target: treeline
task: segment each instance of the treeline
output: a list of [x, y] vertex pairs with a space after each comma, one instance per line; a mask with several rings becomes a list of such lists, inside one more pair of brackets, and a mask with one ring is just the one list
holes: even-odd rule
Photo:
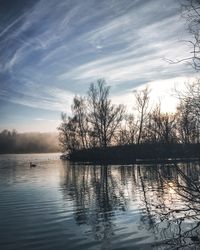
[[71, 107], [73, 115], [69, 116], [62, 114], [62, 122], [59, 128], [59, 138], [63, 152], [71, 153], [77, 150], [95, 148], [104, 148], [115, 145], [150, 144], [164, 144], [168, 145], [177, 144], [198, 144], [200, 140], [200, 83], [198, 80], [192, 84], [187, 84], [185, 92], [177, 92], [176, 94], [179, 101], [175, 113], [163, 113], [161, 110], [161, 103], [154, 106], [150, 105], [150, 91], [147, 87], [134, 93], [133, 96], [134, 110], [131, 115], [126, 112], [125, 106], [112, 104], [109, 96], [110, 92], [110, 88], [106, 84], [103, 79], [91, 84], [86, 96], [75, 96]]
[[0, 152], [1, 154], [12, 153], [40, 153], [55, 152], [59, 152], [59, 146], [58, 137], [56, 133], [19, 133], [18, 134], [16, 130], [8, 131], [10, 130], [3, 130], [0, 134]]

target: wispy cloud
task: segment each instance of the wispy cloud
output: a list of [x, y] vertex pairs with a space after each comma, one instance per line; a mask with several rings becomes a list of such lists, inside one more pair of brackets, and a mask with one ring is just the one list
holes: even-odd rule
[[36, 0], [30, 5], [29, 1], [22, 1], [20, 6], [11, 12], [5, 1], [2, 15], [5, 19], [0, 26], [0, 47], [1, 51], [0, 60], [0, 99], [46, 110], [70, 111], [71, 102], [74, 94], [84, 94], [90, 82], [103, 77], [112, 85], [116, 95], [125, 93], [142, 84], [165, 81], [179, 77], [190, 77], [193, 73], [192, 68], [185, 64], [169, 65], [163, 58], [175, 59], [187, 56], [188, 50], [179, 40], [188, 39], [183, 21], [180, 17], [180, 6], [176, 1], [144, 0], [104, 0], [100, 1], [94, 0], [79, 1], [63, 0]]
[[42, 121], [49, 122], [58, 123], [56, 124], [60, 123], [60, 120], [51, 119], [37, 118], [32, 119], [35, 121]]
[[36, 83], [28, 79], [21, 79], [21, 80], [20, 84], [23, 84], [23, 89], [19, 86], [16, 84], [17, 80], [13, 78], [14, 84], [10, 84], [8, 89], [7, 87], [7, 89], [0, 92], [0, 99], [5, 100], [9, 100], [12, 102], [27, 106], [33, 107], [41, 109], [51, 110], [64, 111], [70, 112], [70, 107], [74, 94], [69, 91], [63, 90], [59, 88], [55, 87], [47, 86], [42, 86], [42, 83]]

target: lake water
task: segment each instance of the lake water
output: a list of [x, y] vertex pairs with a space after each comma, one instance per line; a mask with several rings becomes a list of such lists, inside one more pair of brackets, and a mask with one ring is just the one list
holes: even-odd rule
[[[61, 161], [58, 154], [33, 154], [29, 155], [0, 155], [0, 249], [5, 250], [17, 249], [21, 250], [44, 249], [48, 250], [93, 249], [195, 249], [200, 249], [200, 166], [196, 163], [161, 165], [100, 166], [86, 165], [73, 165], [66, 161]], [[30, 168], [29, 161], [37, 164], [36, 168]]]

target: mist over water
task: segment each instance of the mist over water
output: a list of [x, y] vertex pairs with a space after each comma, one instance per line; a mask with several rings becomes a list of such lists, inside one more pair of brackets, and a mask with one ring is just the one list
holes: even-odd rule
[[40, 133], [36, 132], [24, 133], [19, 133], [18, 134], [16, 130], [11, 131], [7, 130], [3, 130], [0, 134], [0, 154], [15, 153], [51, 153], [58, 152], [60, 151], [58, 138], [58, 134], [56, 133]]
[[[179, 247], [183, 249], [199, 249], [200, 245], [199, 233], [200, 227], [199, 173], [200, 167], [197, 163], [172, 165], [142, 165], [114, 166], [73, 165], [66, 161], [59, 160], [59, 154], [33, 154], [29, 155], [0, 155], [0, 162], [0, 248], [5, 250], [24, 249], [133, 249], [175, 249]], [[36, 167], [30, 168], [30, 162], [34, 162]]]

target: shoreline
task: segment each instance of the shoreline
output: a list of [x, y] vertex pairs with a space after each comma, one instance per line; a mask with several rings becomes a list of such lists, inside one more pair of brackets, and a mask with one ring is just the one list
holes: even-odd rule
[[145, 164], [168, 164], [185, 163], [196, 162], [200, 162], [200, 158], [170, 158], [168, 159], [137, 159], [134, 161], [125, 161], [127, 160], [115, 161], [80, 161], [65, 159], [60, 159], [63, 160], [68, 160], [72, 163], [76, 164], [77, 165], [126, 165]]
[[187, 144], [189, 145], [181, 144], [141, 144], [137, 145], [133, 144], [131, 145], [117, 146], [113, 146], [105, 148], [95, 148], [78, 150], [71, 153], [67, 155], [63, 155], [59, 158], [68, 160], [72, 162], [90, 163], [113, 164], [122, 164], [153, 163], [166, 163], [183, 162], [200, 161], [200, 144]]

